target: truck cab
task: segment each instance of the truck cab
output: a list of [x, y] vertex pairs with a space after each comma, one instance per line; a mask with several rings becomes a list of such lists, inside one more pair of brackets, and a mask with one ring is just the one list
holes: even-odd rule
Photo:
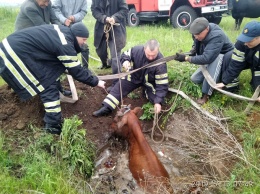
[[222, 14], [228, 12], [228, 4], [227, 0], [126, 0], [129, 10], [127, 21], [129, 26], [138, 26], [141, 21], [148, 21], [152, 22], [161, 21], [167, 21], [169, 18], [171, 23], [174, 28], [179, 28], [188, 29], [191, 23], [198, 17], [206, 17], [210, 22], [214, 23], [219, 24], [222, 18]]

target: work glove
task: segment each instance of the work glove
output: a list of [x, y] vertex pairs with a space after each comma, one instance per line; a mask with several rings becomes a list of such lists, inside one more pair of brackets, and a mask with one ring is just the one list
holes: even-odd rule
[[128, 72], [130, 70], [131, 66], [130, 62], [128, 61], [124, 61], [122, 65], [123, 66], [123, 70], [124, 72]]
[[193, 48], [188, 52], [190, 53], [189, 56], [195, 56], [196, 54], [196, 48], [195, 47], [191, 47]]
[[105, 83], [107, 83], [102, 80], [99, 80], [98, 85], [97, 86], [101, 88], [105, 89]]
[[185, 60], [186, 55], [178, 53], [176, 53], [176, 58], [174, 59], [180, 62], [184, 62]]

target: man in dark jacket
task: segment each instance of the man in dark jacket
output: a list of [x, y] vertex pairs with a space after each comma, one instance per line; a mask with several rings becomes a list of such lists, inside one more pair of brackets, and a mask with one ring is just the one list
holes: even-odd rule
[[[61, 25], [61, 24], [52, 9], [50, 0], [25, 0], [21, 6], [20, 11], [16, 19], [15, 26], [15, 31], [21, 30], [30, 27], [42, 25], [47, 24], [56, 24]], [[63, 94], [63, 95], [68, 96], [72, 95], [71, 91], [67, 90], [64, 90], [60, 82], [60, 80], [57, 80], [58, 84], [57, 86], [59, 89]]]
[[55, 15], [51, 7], [51, 3], [50, 0], [25, 0], [22, 4], [20, 8], [20, 11], [16, 19], [15, 24], [15, 31], [23, 29], [28, 27], [37, 26], [45, 24], [61, 24]]
[[[213, 23], [209, 23], [207, 19], [203, 17], [199, 17], [193, 21], [190, 27], [190, 32], [194, 38], [194, 43], [191, 56], [186, 56], [182, 54], [177, 53], [177, 60], [181, 62], [187, 61], [194, 64], [201, 65], [205, 65], [209, 73], [215, 82], [219, 81], [219, 76], [220, 76], [223, 57], [229, 53], [231, 53], [234, 47], [233, 45], [227, 36], [219, 26]], [[201, 98], [197, 100], [197, 103], [202, 104], [206, 103], [211, 95], [212, 95], [213, 89], [208, 83], [204, 77], [202, 73], [201, 68], [198, 68], [191, 77], [192, 82], [199, 84], [202, 83], [202, 92], [203, 94]]]
[[56, 81], [62, 73], [66, 70], [77, 80], [91, 86], [98, 86], [104, 88], [105, 82], [100, 80], [95, 76], [92, 76], [90, 71], [87, 69], [83, 69], [76, 55], [80, 52], [80, 46], [87, 40], [89, 33], [86, 27], [82, 23], [78, 23], [69, 28], [64, 26], [52, 25], [42, 25], [40, 26], [27, 28], [16, 32], [4, 39], [0, 44], [0, 75], [5, 81], [18, 95], [22, 100], [26, 100], [38, 94], [39, 94], [45, 108], [45, 114], [44, 118], [45, 126], [45, 130], [50, 133], [59, 134], [61, 133], [61, 110], [59, 92]]
[[[260, 84], [260, 22], [254, 21], [250, 21], [252, 22], [247, 23], [244, 28], [241, 34], [239, 35], [235, 44], [235, 48], [232, 54], [232, 58], [228, 58], [225, 62], [226, 66], [223, 68], [222, 83], [218, 83], [217, 86], [218, 88], [222, 88], [232, 83], [232, 79], [233, 80], [238, 77], [242, 70], [247, 69], [251, 69], [252, 77], [251, 84], [254, 91]], [[260, 96], [258, 100], [260, 103]]]
[[[82, 22], [87, 13], [87, 0], [53, 0], [52, 8], [56, 16], [62, 24], [69, 27], [75, 23]], [[81, 48], [82, 64], [84, 68], [88, 68], [89, 56], [89, 49], [87, 44], [83, 44]]]
[[[121, 51], [124, 47], [126, 43], [126, 20], [128, 11], [128, 7], [125, 0], [111, 0], [107, 1], [99, 0], [92, 0], [91, 10], [93, 17], [97, 20], [95, 25], [94, 38], [94, 44], [96, 51], [102, 62], [102, 68], [108, 67], [108, 53], [107, 48], [109, 47], [111, 58], [112, 73], [114, 74], [118, 73], [118, 65], [117, 61], [120, 59]], [[114, 35], [111, 28], [111, 25], [113, 25]], [[104, 27], [106, 27], [105, 29], [107, 33], [104, 32]], [[114, 25], [116, 23], [121, 25]], [[115, 44], [113, 43], [115, 39]], [[117, 82], [115, 80], [113, 83]], [[116, 46], [116, 51], [115, 49]]]
[[[104, 116], [112, 112], [118, 105], [121, 99], [120, 87], [122, 88], [122, 96], [124, 97], [134, 90], [142, 86], [144, 87], [146, 95], [150, 102], [154, 103], [154, 111], [158, 114], [161, 110], [161, 105], [168, 91], [168, 79], [167, 68], [166, 64], [161, 64], [161, 65], [153, 67], [140, 70], [133, 73], [121, 79], [121, 87], [120, 86], [120, 82], [117, 82], [110, 92], [106, 97], [102, 104], [103, 105], [99, 110], [94, 112], [93, 116], [99, 117], [100, 116]], [[144, 46], [136, 46], [127, 51], [122, 54], [120, 61], [124, 69], [128, 70], [132, 70], [137, 69], [153, 61], [163, 58], [162, 54], [159, 51], [159, 44], [157, 40], [152, 39], [147, 42]]]

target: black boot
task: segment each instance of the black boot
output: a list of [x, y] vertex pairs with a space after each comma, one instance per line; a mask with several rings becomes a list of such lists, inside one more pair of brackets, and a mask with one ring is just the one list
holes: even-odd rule
[[223, 87], [223, 90], [230, 92], [235, 93], [239, 91], [239, 79], [237, 78], [235, 78], [232, 82]]
[[106, 69], [107, 68], [107, 64], [106, 63], [102, 63], [102, 65], [97, 68], [100, 69]]
[[106, 69], [111, 68], [112, 62], [112, 61], [113, 60], [109, 59], [107, 60], [105, 61], [107, 62], [102, 61], [102, 65], [99, 67], [97, 68], [100, 69]]
[[72, 92], [68, 90], [63, 90], [62, 93], [64, 96], [72, 96]]
[[93, 113], [92, 115], [96, 117], [105, 116], [111, 113], [113, 111], [111, 110], [107, 107], [106, 106], [102, 106], [100, 109], [94, 112]]
[[61, 83], [59, 79], [57, 82], [57, 87], [60, 92], [65, 96], [71, 96], [72, 94], [72, 92], [68, 90], [64, 90], [62, 86], [61, 87]]
[[42, 130], [46, 131], [47, 132], [52, 134], [56, 134], [60, 135], [62, 131], [61, 129], [61, 127], [62, 129], [61, 124], [52, 124], [46, 123], [44, 128]]

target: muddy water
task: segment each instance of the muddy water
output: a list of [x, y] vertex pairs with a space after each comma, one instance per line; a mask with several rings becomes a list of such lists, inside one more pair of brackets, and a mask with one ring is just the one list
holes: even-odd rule
[[[116, 147], [112, 147], [110, 146], [101, 153], [97, 162], [96, 172], [92, 179], [95, 182], [99, 182], [101, 183], [96, 192], [101, 194], [102, 193], [109, 193], [114, 194], [118, 193], [133, 194], [145, 194], [146, 192], [139, 188], [132, 176], [130, 171], [128, 167], [128, 150], [120, 150], [122, 146]], [[175, 192], [178, 193], [178, 189], [182, 194], [185, 189], [188, 190], [187, 186], [176, 183], [176, 177], [182, 177], [183, 171], [177, 164], [182, 164], [188, 167], [186, 163], [181, 163], [183, 160], [183, 154], [178, 150], [172, 149], [173, 146], [171, 141], [160, 143], [162, 144], [157, 144], [151, 141], [150, 137], [146, 136], [146, 138], [150, 144], [152, 148], [158, 157], [165, 167], [170, 176], [172, 185], [175, 187]], [[116, 142], [117, 146], [121, 142]], [[147, 177], [149, 183], [149, 174]], [[155, 180], [151, 180], [152, 183]]]
[[[186, 128], [190, 126], [190, 119], [189, 115], [184, 116], [184, 114], [173, 114], [168, 123], [167, 128], [164, 132], [167, 137], [162, 143], [156, 143], [151, 139], [150, 134], [144, 134], [147, 140], [154, 151], [167, 170], [170, 176], [170, 180], [175, 193], [182, 193], [186, 194], [191, 193], [204, 193], [208, 194], [212, 193], [216, 193], [218, 188], [210, 186], [208, 182], [212, 182], [212, 175], [210, 167], [207, 168], [206, 164], [195, 162], [191, 159], [190, 153], [186, 152], [185, 145], [179, 141], [185, 134], [181, 132]], [[128, 166], [128, 158], [127, 143], [123, 141], [118, 141], [116, 138], [108, 142], [105, 149], [100, 155], [97, 161], [96, 173], [92, 178], [92, 182], [96, 187], [95, 193], [109, 193], [114, 194], [118, 193], [131, 194], [142, 194], [146, 192], [139, 188], [132, 176]], [[219, 175], [216, 172], [215, 177]]]

